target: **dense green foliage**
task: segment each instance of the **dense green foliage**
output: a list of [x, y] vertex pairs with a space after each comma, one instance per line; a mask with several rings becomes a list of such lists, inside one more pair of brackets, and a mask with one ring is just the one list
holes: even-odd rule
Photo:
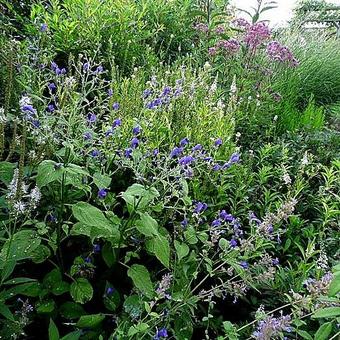
[[225, 1], [105, 0], [2, 1], [0, 85], [0, 318], [0, 337], [4, 339], [158, 339], [297, 339], [334, 340], [339, 336], [340, 310], [339, 174], [340, 54], [339, 41], [289, 29], [273, 32], [261, 20], [261, 14], [275, 6], [274, 1], [260, 1], [249, 21], [236, 19]]

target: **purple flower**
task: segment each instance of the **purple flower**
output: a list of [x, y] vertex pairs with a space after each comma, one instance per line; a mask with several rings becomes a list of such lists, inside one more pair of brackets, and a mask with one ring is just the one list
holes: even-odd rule
[[279, 264], [279, 260], [280, 259], [276, 258], [272, 260], [272, 263], [274, 266], [278, 266]]
[[114, 102], [116, 103], [113, 103], [112, 108], [117, 111], [120, 107], [120, 106], [118, 102]]
[[54, 112], [55, 110], [55, 106], [53, 104], [49, 104], [47, 108], [47, 111], [50, 112]]
[[239, 27], [248, 29], [251, 25], [248, 21], [242, 18], [238, 18], [233, 21], [233, 24]]
[[220, 147], [221, 146], [223, 142], [221, 138], [217, 138], [219, 139], [216, 139], [214, 143], [215, 147]]
[[108, 287], [106, 291], [106, 295], [108, 295], [109, 296], [113, 294], [114, 290], [114, 288], [110, 287]]
[[270, 29], [266, 23], [262, 22], [258, 22], [247, 28], [247, 30], [246, 35], [244, 40], [248, 47], [255, 49], [264, 42], [271, 37], [271, 33]]
[[198, 202], [194, 205], [194, 213], [199, 214], [205, 211], [208, 207], [208, 205], [206, 203]]
[[191, 164], [195, 159], [195, 158], [190, 155], [186, 156], [185, 156], [179, 159], [178, 163], [183, 166], [187, 166]]
[[239, 41], [235, 39], [230, 39], [228, 40], [223, 40], [219, 41], [216, 45], [217, 48], [222, 49], [229, 53], [230, 54], [236, 54], [240, 49], [241, 45]]
[[21, 108], [22, 111], [26, 113], [32, 113], [34, 115], [36, 114], [36, 110], [37, 109], [33, 108], [33, 106], [29, 104], [27, 105], [23, 105]]
[[198, 145], [195, 145], [192, 149], [193, 152], [197, 151], [201, 151], [203, 148], [201, 144], [196, 144]]
[[240, 262], [240, 266], [244, 269], [248, 269], [249, 268], [249, 264], [245, 261], [241, 261], [243, 262]]
[[187, 227], [188, 223], [188, 219], [186, 218], [184, 218], [182, 222], [181, 223], [181, 224], [183, 228]]
[[261, 222], [257, 217], [254, 212], [250, 212], [249, 214], [249, 218], [250, 222], [255, 222], [258, 226]]
[[132, 148], [127, 148], [124, 152], [124, 156], [127, 158], [131, 158], [133, 150]]
[[212, 171], [217, 171], [221, 170], [221, 165], [217, 164], [215, 164], [216, 165], [213, 165], [212, 169], [214, 170]]
[[151, 89], [147, 89], [143, 91], [143, 98], [146, 99], [152, 94], [152, 90]]
[[95, 253], [99, 253], [101, 249], [101, 246], [98, 244], [94, 244], [93, 247], [93, 252]]
[[164, 88], [162, 92], [162, 96], [168, 96], [171, 92], [171, 87], [167, 86], [165, 87]]
[[113, 134], [113, 130], [111, 128], [109, 129], [105, 132], [105, 137], [109, 137]]
[[158, 149], [154, 149], [153, 152], [153, 156], [157, 156], [159, 154], [159, 150]]
[[87, 117], [87, 121], [90, 123], [94, 123], [97, 119], [96, 115], [93, 113], [89, 113]]
[[52, 62], [51, 63], [51, 68], [54, 72], [58, 67], [58, 66], [54, 61]]
[[103, 188], [99, 190], [98, 193], [98, 198], [101, 199], [105, 199], [105, 198], [107, 195], [107, 190]]
[[212, 223], [211, 225], [212, 227], [216, 227], [221, 226], [221, 221], [219, 219], [215, 219]]
[[139, 139], [136, 137], [134, 137], [131, 141], [131, 148], [132, 148], [134, 149], [138, 147], [139, 143]]
[[90, 65], [89, 62], [85, 62], [83, 65], [83, 71], [86, 72], [90, 69]]
[[132, 129], [134, 130], [132, 131], [135, 136], [136, 134], [136, 136], [140, 134], [141, 132], [141, 127], [140, 126], [136, 126]]
[[260, 340], [272, 339], [280, 337], [282, 332], [286, 331], [287, 332], [291, 332], [291, 319], [290, 314], [286, 316], [282, 315], [277, 318], [271, 316], [267, 316], [265, 320], [260, 320], [257, 325], [257, 328], [253, 335], [255, 339]]
[[232, 215], [228, 213], [224, 210], [223, 210], [219, 212], [219, 218], [224, 221], [229, 222], [231, 222], [235, 220], [235, 217]]
[[44, 24], [41, 24], [40, 29], [41, 32], [46, 32], [48, 27], [46, 23], [42, 23]]
[[89, 257], [87, 257], [83, 260], [87, 263], [91, 263], [91, 258]]
[[114, 120], [112, 127], [113, 128], [120, 126], [121, 126], [122, 122], [120, 118], [118, 118]]
[[39, 128], [41, 125], [40, 121], [36, 119], [34, 120], [32, 120], [32, 124], [34, 127], [35, 128]]
[[57, 76], [66, 74], [66, 70], [65, 68], [61, 68], [61, 70], [58, 66], [55, 70], [55, 73]]
[[233, 153], [230, 158], [229, 161], [230, 164], [233, 164], [239, 162], [240, 158], [240, 154], [238, 153]]
[[110, 98], [113, 94], [113, 90], [111, 89], [110, 88], [107, 92], [107, 93]]
[[194, 25], [194, 29], [199, 32], [202, 33], [206, 34], [206, 32], [207, 34], [209, 30], [208, 25], [207, 25], [203, 23], [198, 23]]
[[274, 61], [277, 61], [283, 63], [289, 63], [289, 65], [293, 67], [298, 65], [296, 64], [298, 64], [297, 60], [289, 49], [289, 48], [280, 44], [279, 42], [275, 41], [271, 41], [267, 46], [267, 54], [270, 59]]
[[168, 337], [168, 333], [166, 328], [161, 328], [163, 329], [158, 330], [156, 334], [153, 339], [156, 340], [158, 340], [162, 338], [166, 338]]
[[211, 46], [208, 50], [208, 52], [209, 56], [213, 57], [214, 56], [217, 54], [218, 50], [214, 45], [212, 48]]
[[55, 83], [51, 82], [53, 83], [48, 83], [48, 87], [51, 92], [54, 92], [55, 91], [57, 87], [56, 87]]
[[104, 69], [103, 66], [100, 65], [96, 68], [95, 73], [97, 74], [102, 73]]
[[189, 139], [187, 137], [183, 138], [180, 142], [180, 146], [183, 147], [189, 144]]
[[91, 151], [90, 155], [95, 158], [99, 156], [100, 156], [100, 152], [96, 149], [95, 149]]
[[178, 156], [182, 154], [183, 150], [183, 148], [181, 147], [174, 147], [170, 154], [170, 158], [178, 157]]
[[84, 140], [87, 141], [92, 139], [92, 135], [91, 132], [88, 131], [84, 133], [83, 136]]
[[237, 240], [233, 239], [231, 239], [229, 243], [231, 245], [229, 246], [233, 248], [237, 247], [238, 243]]

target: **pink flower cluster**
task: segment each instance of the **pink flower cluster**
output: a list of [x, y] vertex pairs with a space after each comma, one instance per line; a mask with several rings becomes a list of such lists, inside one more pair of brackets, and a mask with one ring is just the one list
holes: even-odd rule
[[288, 63], [289, 64], [293, 67], [298, 66], [299, 62], [298, 61], [294, 56], [292, 52], [289, 49], [289, 48], [283, 45], [276, 41], [271, 41], [267, 46], [267, 53], [270, 59], [284, 63]]
[[246, 19], [240, 18], [236, 18], [238, 19], [233, 20], [233, 24], [238, 27], [241, 28], [248, 29], [251, 25]]
[[262, 22], [258, 22], [246, 28], [246, 34], [244, 40], [247, 46], [253, 49], [255, 49], [271, 37], [271, 33], [270, 29], [266, 23]]
[[208, 25], [207, 25], [203, 23], [198, 23], [194, 25], [194, 29], [199, 32], [202, 33], [206, 33], [204, 34], [208, 33], [209, 30]]
[[241, 46], [239, 41], [235, 39], [230, 39], [228, 40], [222, 40], [218, 41], [214, 47], [209, 48], [209, 55], [214, 56], [212, 55], [216, 55], [218, 51], [224, 51], [228, 53], [229, 55], [233, 55], [237, 54], [240, 49]]

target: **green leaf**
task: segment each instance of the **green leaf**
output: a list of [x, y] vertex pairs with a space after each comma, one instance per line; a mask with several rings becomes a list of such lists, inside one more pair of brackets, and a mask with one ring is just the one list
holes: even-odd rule
[[40, 244], [32, 253], [31, 255], [32, 259], [33, 262], [37, 264], [42, 263], [47, 260], [50, 255], [51, 255], [51, 251], [50, 250], [47, 246]]
[[197, 238], [195, 229], [193, 227], [189, 227], [184, 231], [184, 235], [186, 240], [189, 244], [196, 244], [198, 242], [198, 238]]
[[307, 332], [303, 330], [296, 330], [297, 334], [298, 334], [304, 339], [309, 340], [313, 340], [312, 336]]
[[87, 315], [81, 316], [76, 325], [77, 327], [82, 328], [94, 328], [98, 326], [105, 318], [106, 317], [102, 314], [93, 314], [91, 315]]
[[179, 241], [175, 240], [174, 243], [175, 248], [177, 253], [178, 261], [180, 261], [189, 254], [189, 249], [188, 245], [184, 243], [180, 243]]
[[103, 259], [108, 267], [112, 267], [117, 260], [115, 250], [110, 243], [106, 242], [103, 246], [101, 254], [102, 254]]
[[170, 247], [169, 242], [167, 238], [162, 236], [159, 236], [153, 239], [153, 246], [154, 252], [157, 258], [165, 267], [169, 268], [170, 254]]
[[13, 315], [8, 307], [2, 302], [0, 302], [0, 314], [5, 317], [5, 318], [9, 320], [14, 321], [14, 319]]
[[127, 204], [128, 210], [130, 213], [135, 210], [142, 210], [150, 205], [153, 200], [158, 197], [159, 197], [159, 193], [156, 189], [152, 187], [152, 188], [145, 189], [143, 185], [135, 183], [126, 190], [122, 195], [123, 198]]
[[63, 166], [56, 166], [57, 164], [56, 162], [49, 160], [44, 160], [44, 161], [40, 163], [38, 167], [38, 171], [36, 179], [36, 182], [39, 188], [41, 188], [61, 178], [64, 171], [64, 170]]
[[137, 288], [147, 296], [147, 297], [152, 298], [154, 294], [153, 285], [150, 278], [150, 275], [147, 269], [143, 265], [135, 264], [129, 268], [129, 269], [127, 273], [130, 278], [131, 278], [136, 288]]
[[136, 319], [142, 314], [143, 310], [139, 295], [131, 295], [126, 298], [123, 304], [124, 311], [129, 314], [132, 318]]
[[140, 218], [136, 223], [136, 227], [139, 232], [146, 236], [150, 237], [156, 235], [158, 235], [158, 224], [156, 220], [151, 217], [148, 213], [140, 213]]
[[[6, 280], [13, 272], [16, 265], [16, 261], [14, 260], [9, 260], [4, 262], [3, 263], [3, 268], [1, 271], [1, 277], [2, 281]], [[0, 262], [0, 268], [2, 267], [1, 264], [1, 259]]]
[[325, 318], [336, 317], [340, 315], [340, 307], [326, 307], [328, 308], [324, 308], [316, 310], [312, 317], [315, 318]]
[[[104, 299], [104, 304], [107, 309], [111, 311], [115, 311], [119, 305], [120, 303], [120, 297], [119, 292], [115, 289], [111, 283], [107, 281], [106, 284], [104, 294], [103, 293]], [[114, 290], [108, 294], [107, 291], [108, 287]]]
[[331, 322], [327, 322], [320, 326], [318, 330], [315, 334], [314, 339], [317, 340], [325, 340], [329, 339], [329, 335], [331, 334], [333, 326], [333, 323]]
[[44, 314], [49, 314], [53, 312], [56, 306], [54, 301], [52, 300], [45, 300], [47, 301], [38, 302], [36, 305], [36, 309], [37, 313]]
[[29, 278], [21, 277], [17, 277], [19, 278], [13, 278], [3, 283], [5, 285], [13, 285], [25, 283], [30, 282], [35, 282], [38, 280]]
[[75, 302], [77, 302], [83, 304], [91, 300], [93, 295], [93, 289], [91, 285], [87, 279], [83, 278], [79, 278], [74, 282], [72, 282], [70, 289], [70, 293]]
[[15, 261], [19, 261], [25, 259], [30, 258], [35, 249], [40, 245], [41, 240], [36, 233], [30, 230], [21, 230], [14, 234], [11, 239], [8, 239], [4, 244], [0, 253], [0, 268], [4, 268], [5, 263], [10, 260]]
[[100, 172], [96, 172], [93, 176], [93, 180], [98, 189], [109, 188], [111, 183], [111, 177], [106, 175], [101, 174]]
[[131, 326], [128, 331], [128, 336], [130, 337], [135, 335], [139, 333], [144, 333], [147, 329], [148, 331], [149, 326], [148, 324], [141, 322], [139, 324]]
[[0, 162], [0, 181], [1, 181], [7, 185], [10, 183], [13, 177], [14, 169], [16, 168], [16, 164], [11, 163], [9, 162], [4, 161]]
[[76, 331], [74, 331], [68, 334], [61, 338], [61, 340], [77, 340], [81, 337], [82, 333], [82, 331], [80, 330]]
[[60, 307], [60, 313], [64, 318], [69, 319], [74, 319], [78, 318], [86, 313], [84, 309], [81, 305], [74, 302], [64, 302]]
[[333, 297], [337, 295], [340, 291], [340, 273], [336, 273], [338, 274], [335, 274], [333, 279], [330, 285], [329, 290], [328, 296]]
[[110, 223], [103, 213], [102, 212], [102, 211], [97, 208], [86, 202], [79, 202], [72, 207], [73, 214], [77, 220], [86, 225], [91, 226], [104, 226], [110, 228]]
[[59, 332], [57, 327], [52, 319], [50, 319], [49, 328], [48, 327], [49, 340], [59, 340], [60, 336], [59, 337]]

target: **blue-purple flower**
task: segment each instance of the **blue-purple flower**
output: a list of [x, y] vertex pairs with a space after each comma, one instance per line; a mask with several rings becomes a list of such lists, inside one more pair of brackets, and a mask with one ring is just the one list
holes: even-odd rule
[[93, 252], [95, 253], [99, 253], [101, 249], [101, 246], [98, 244], [94, 244], [93, 247]]
[[49, 104], [47, 108], [47, 111], [50, 112], [54, 112], [55, 111], [55, 107], [54, 104]]
[[84, 140], [87, 141], [92, 139], [92, 135], [91, 132], [88, 131], [84, 133], [83, 136]]
[[96, 149], [95, 149], [91, 151], [90, 155], [95, 158], [99, 156], [100, 156], [100, 151]]
[[98, 198], [101, 199], [105, 199], [105, 196], [106, 198], [108, 192], [106, 191], [108, 190], [103, 188], [99, 190], [98, 193]]
[[217, 219], [216, 219], [212, 222], [211, 226], [214, 227], [222, 226], [221, 225], [221, 220]]
[[168, 333], [166, 328], [161, 328], [163, 329], [158, 330], [156, 334], [153, 339], [156, 340], [160, 340], [162, 338], [166, 338], [168, 337]]
[[242, 261], [241, 260], [240, 265], [243, 269], [248, 269], [249, 268], [249, 264], [245, 261]]
[[193, 152], [200, 151], [204, 148], [203, 147], [201, 144], [196, 144], [198, 145], [195, 145], [192, 149]]
[[181, 147], [174, 147], [170, 154], [170, 158], [178, 157], [178, 156], [182, 154], [183, 150], [183, 148]]
[[134, 137], [131, 141], [131, 148], [135, 149], [136, 148], [137, 148], [140, 142], [138, 138], [136, 137]]
[[237, 240], [233, 239], [231, 239], [229, 243], [230, 245], [230, 247], [234, 248], [238, 245]]
[[221, 212], [220, 210], [219, 217], [220, 219], [226, 222], [231, 222], [235, 220], [234, 216], [228, 213], [224, 210], [222, 210]]
[[197, 202], [196, 204], [195, 202], [194, 209], [194, 213], [199, 214], [204, 212], [208, 207], [209, 206], [205, 203], [201, 202]]
[[121, 105], [117, 102], [115, 102], [115, 104], [114, 102], [112, 106], [113, 110], [117, 110], [115, 111], [119, 110], [120, 106]]
[[187, 166], [191, 164], [195, 159], [193, 156], [189, 155], [187, 156], [185, 156], [179, 159], [178, 163], [183, 166]]
[[48, 83], [48, 87], [51, 92], [54, 92], [57, 88], [55, 83], [53, 81], [52, 83]]
[[214, 144], [216, 148], [217, 147], [220, 147], [221, 146], [223, 142], [221, 138], [217, 138], [219, 139], [215, 140]]
[[93, 123], [96, 122], [97, 118], [97, 116], [93, 113], [88, 113], [87, 120], [89, 123]]
[[112, 127], [113, 129], [119, 126], [121, 126], [122, 122], [120, 118], [116, 118], [118, 119], [115, 119], [112, 125]]
[[133, 151], [133, 149], [131, 148], [127, 148], [124, 152], [124, 156], [127, 158], [131, 158]]
[[136, 126], [132, 129], [134, 130], [132, 131], [135, 136], [139, 135], [141, 132], [141, 127], [140, 126]]
[[183, 138], [180, 142], [180, 146], [183, 147], [189, 144], [189, 139], [187, 137]]
[[110, 296], [111, 295], [114, 293], [114, 288], [110, 287], [109, 286], [106, 290], [106, 295]]
[[41, 32], [46, 32], [48, 27], [46, 23], [42, 23], [44, 24], [41, 24], [40, 29]]

